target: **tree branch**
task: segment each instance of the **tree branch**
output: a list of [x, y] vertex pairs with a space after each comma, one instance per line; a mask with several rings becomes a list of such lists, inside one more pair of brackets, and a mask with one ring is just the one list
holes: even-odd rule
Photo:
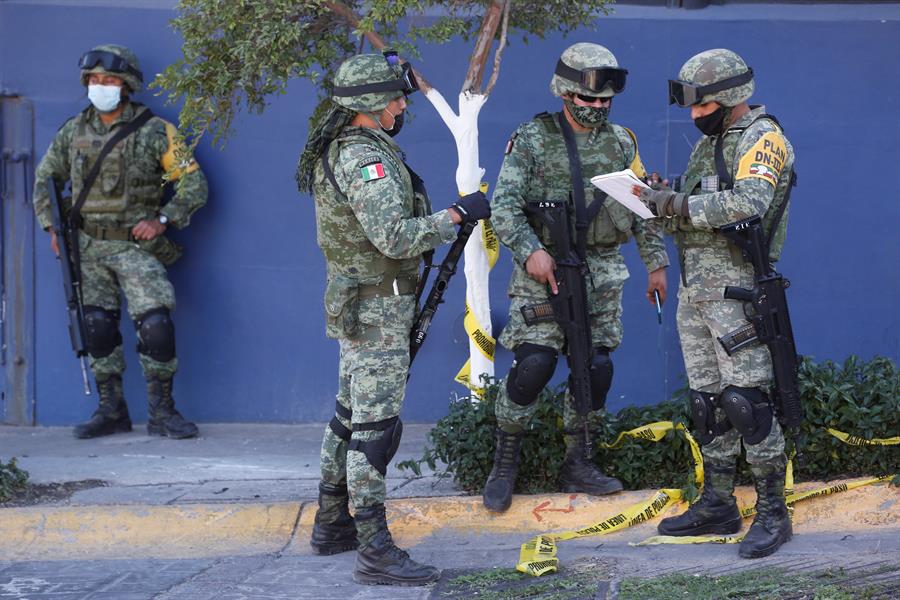
[[510, 11], [512, 0], [505, 0], [503, 14], [501, 33], [499, 44], [495, 52], [492, 73], [484, 92], [485, 97], [490, 95], [495, 85], [499, 75], [502, 56], [506, 46]]
[[[325, 2], [325, 5], [337, 15], [345, 20], [353, 27], [358, 30], [359, 28], [360, 18], [348, 7], [340, 2]], [[387, 45], [383, 39], [377, 32], [372, 31], [368, 31], [363, 33], [365, 37], [376, 50], [383, 50]], [[432, 87], [428, 81], [423, 77], [419, 71], [414, 69], [413, 71], [420, 86], [423, 92], [428, 92]]]
[[492, 0], [490, 7], [486, 9], [473, 52], [470, 58], [468, 71], [461, 92], [467, 92], [480, 93], [481, 86], [488, 55], [499, 25], [504, 8], [509, 0]]

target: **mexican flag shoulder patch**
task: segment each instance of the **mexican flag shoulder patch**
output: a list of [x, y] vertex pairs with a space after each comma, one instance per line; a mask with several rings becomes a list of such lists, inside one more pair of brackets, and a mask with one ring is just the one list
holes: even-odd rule
[[360, 170], [363, 181], [370, 181], [380, 179], [385, 177], [385, 172], [383, 162], [375, 162], [361, 167]]

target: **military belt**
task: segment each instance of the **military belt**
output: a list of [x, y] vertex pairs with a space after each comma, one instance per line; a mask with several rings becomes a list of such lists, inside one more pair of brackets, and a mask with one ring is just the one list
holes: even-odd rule
[[80, 228], [88, 235], [93, 238], [99, 240], [130, 241], [136, 241], [132, 233], [132, 228], [128, 227], [106, 227], [89, 223], [83, 223]]
[[381, 282], [377, 284], [363, 284], [359, 285], [358, 290], [359, 298], [363, 299], [376, 297], [406, 295], [415, 293], [419, 275], [411, 274], [409, 275], [399, 275], [395, 278], [391, 279], [386, 278]]

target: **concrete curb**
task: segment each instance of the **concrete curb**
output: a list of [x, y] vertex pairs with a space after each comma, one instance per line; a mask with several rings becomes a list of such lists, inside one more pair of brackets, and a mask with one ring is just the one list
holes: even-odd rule
[[[0, 560], [61, 560], [117, 558], [189, 558], [227, 556], [243, 556], [284, 551], [293, 554], [309, 554], [308, 543], [317, 503], [284, 502], [280, 503], [258, 503], [58, 507], [35, 507], [0, 509]], [[485, 511], [478, 496], [414, 498], [389, 500], [387, 504], [390, 527], [398, 544], [411, 547], [442, 531], [522, 535], [522, 542], [539, 533], [580, 528], [602, 520], [652, 496], [656, 490], [630, 491], [608, 497], [595, 497], [579, 494], [553, 494], [515, 497], [510, 510], [498, 515]], [[793, 519], [795, 533], [847, 531], [900, 527], [900, 488], [877, 484], [796, 504]], [[752, 488], [738, 488], [737, 493], [740, 506], [752, 505], [755, 495]], [[655, 534], [656, 520], [634, 527], [635, 533]], [[796, 486], [798, 491], [819, 488], [826, 484], [806, 483]], [[686, 507], [682, 503], [669, 509], [665, 515], [677, 514]]]

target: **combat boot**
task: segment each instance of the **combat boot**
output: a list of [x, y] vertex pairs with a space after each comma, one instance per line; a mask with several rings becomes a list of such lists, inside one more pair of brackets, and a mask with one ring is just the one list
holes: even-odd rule
[[754, 482], [757, 494], [756, 515], [748, 532], [739, 546], [739, 555], [744, 558], [759, 558], [773, 554], [778, 548], [792, 538], [792, 525], [784, 496], [785, 468], [783, 463], [765, 473], [765, 469], [750, 467], [754, 475]]
[[593, 463], [593, 445], [585, 436], [582, 431], [575, 434], [566, 433], [566, 455], [561, 468], [560, 481], [561, 492], [570, 493], [584, 493], [594, 495], [603, 495], [615, 493], [623, 490], [623, 484], [617, 479], [606, 475]]
[[689, 536], [707, 534], [735, 534], [741, 529], [741, 517], [734, 495], [734, 485], [735, 465], [717, 465], [704, 460], [705, 480], [703, 491], [699, 499], [692, 504], [684, 514], [663, 519], [658, 526], [658, 531], [661, 535], [678, 536]]
[[491, 512], [504, 512], [510, 507], [520, 459], [520, 452], [523, 436], [523, 432], [509, 433], [497, 426], [495, 433], [496, 445], [493, 466], [483, 490], [483, 505]]
[[122, 432], [128, 432], [132, 430], [132, 425], [126, 404], [124, 400], [122, 377], [118, 373], [96, 381], [99, 398], [99, 406], [88, 422], [76, 426], [73, 431], [74, 438], [86, 439], [104, 436]]
[[441, 575], [437, 568], [419, 563], [411, 559], [408, 553], [396, 546], [388, 529], [385, 516], [385, 508], [382, 503], [373, 506], [357, 509], [355, 515], [359, 539], [359, 548], [353, 578], [357, 583], [371, 585], [421, 586], [437, 581]]
[[182, 415], [174, 408], [174, 400], [172, 394], [173, 378], [165, 379], [150, 376], [147, 380], [149, 410], [149, 417], [147, 429], [149, 435], [164, 436], [175, 439], [183, 439], [196, 437], [199, 432], [196, 425], [184, 419]]
[[339, 486], [320, 482], [319, 487], [318, 509], [316, 513], [310, 544], [315, 553], [321, 555], [331, 555], [358, 548], [357, 532], [354, 518], [350, 515], [348, 506], [349, 500], [346, 483]]

